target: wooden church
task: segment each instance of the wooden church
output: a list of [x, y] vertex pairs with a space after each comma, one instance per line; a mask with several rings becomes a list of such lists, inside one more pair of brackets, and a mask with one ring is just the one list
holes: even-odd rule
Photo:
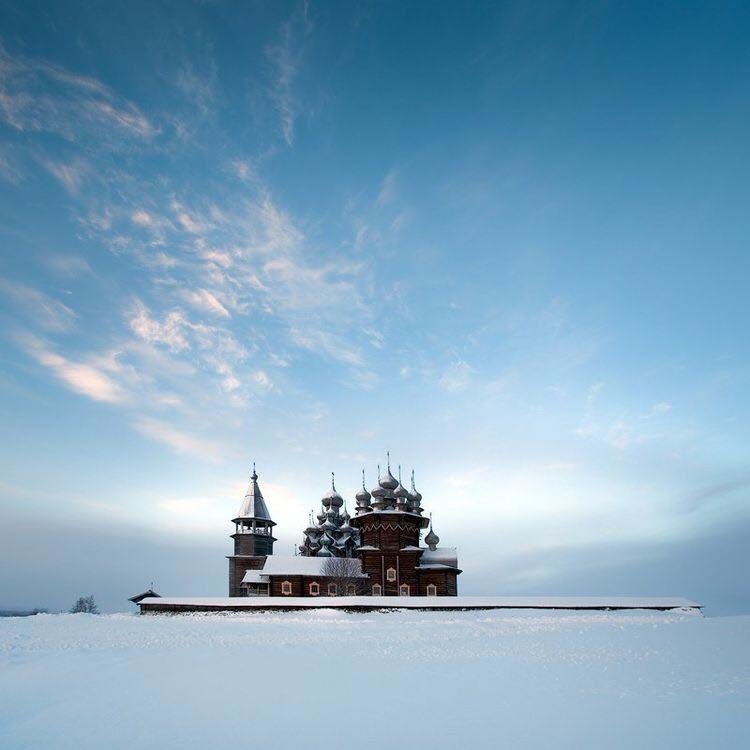
[[[372, 490], [366, 490], [363, 470], [362, 487], [355, 495], [355, 515], [351, 516], [346, 510], [344, 498], [336, 490], [332, 474], [331, 489], [322, 497], [320, 511], [304, 531], [298, 556], [279, 556], [273, 554], [275, 526], [258, 483], [258, 475], [254, 467], [248, 489], [238, 514], [233, 520], [234, 555], [229, 556], [229, 597], [269, 596], [275, 597], [358, 596], [456, 596], [459, 570], [455, 548], [439, 547], [439, 538], [432, 528], [431, 518], [424, 515], [421, 493], [415, 488], [413, 471], [410, 490], [405, 489], [400, 478], [392, 476], [389, 460], [383, 476], [378, 466], [378, 482]], [[425, 529], [424, 546], [419, 543]]]

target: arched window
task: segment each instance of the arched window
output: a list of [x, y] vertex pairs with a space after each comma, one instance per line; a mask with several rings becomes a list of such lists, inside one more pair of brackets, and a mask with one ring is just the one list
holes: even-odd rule
[[426, 590], [427, 596], [437, 596], [437, 586], [434, 584], [428, 584], [426, 588]]
[[287, 581], [283, 581], [281, 585], [281, 589], [282, 595], [292, 595], [292, 586], [291, 582]]
[[312, 582], [309, 586], [309, 592], [311, 596], [318, 596], [320, 592], [320, 587], [318, 583], [316, 582]]
[[336, 596], [338, 591], [337, 584], [335, 583], [329, 583], [328, 586], [328, 595], [331, 596]]
[[356, 593], [356, 588], [354, 584], [348, 584], [346, 588], [346, 592], [348, 596], [354, 596]]
[[372, 596], [381, 596], [382, 594], [382, 587], [380, 584], [376, 583], [372, 585]]
[[402, 584], [399, 589], [399, 592], [400, 596], [409, 596], [410, 594], [410, 588], [408, 584]]
[[397, 574], [395, 568], [392, 567], [387, 569], [386, 574], [386, 579], [387, 581], [392, 582], [396, 581]]

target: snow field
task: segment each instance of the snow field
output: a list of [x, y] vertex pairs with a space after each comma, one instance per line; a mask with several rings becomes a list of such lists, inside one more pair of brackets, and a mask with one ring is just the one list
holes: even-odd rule
[[162, 616], [110, 615], [48, 615], [0, 619], [0, 748], [218, 748], [236, 744], [282, 750], [307, 745], [327, 747], [513, 748], [750, 747], [750, 617], [706, 618], [696, 614], [636, 612], [588, 613], [521, 611], [352, 613], [316, 610], [300, 612]]

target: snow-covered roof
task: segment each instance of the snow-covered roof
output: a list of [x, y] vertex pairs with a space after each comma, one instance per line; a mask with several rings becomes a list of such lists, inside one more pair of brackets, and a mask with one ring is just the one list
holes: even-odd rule
[[160, 598], [160, 595], [154, 591], [151, 588], [146, 591], [134, 596], [128, 599], [133, 603], [138, 604], [142, 599], [152, 597]]
[[453, 547], [439, 547], [434, 550], [428, 548], [424, 549], [423, 554], [420, 560], [420, 564], [422, 567], [433, 564], [440, 564], [452, 567], [458, 567], [457, 556], [457, 550]]
[[[263, 576], [276, 575], [297, 575], [320, 576], [324, 575], [326, 562], [333, 558], [319, 557], [268, 555], [263, 568], [260, 572]], [[355, 558], [341, 558], [354, 561], [355, 566], [358, 562], [361, 570], [361, 562]], [[351, 577], [368, 577], [363, 572], [356, 573]]]
[[245, 597], [186, 598], [155, 597], [142, 600], [141, 605], [170, 605], [187, 608], [230, 609], [318, 608], [377, 609], [536, 609], [599, 610], [605, 609], [620, 610], [636, 609], [665, 610], [674, 609], [698, 612], [701, 605], [693, 601], [679, 597], [560, 596], [510, 596], [506, 597], [472, 596], [352, 596], [348, 597]]
[[420, 551], [423, 549], [419, 547], [414, 545], [408, 545], [406, 546], [401, 548], [401, 551]]
[[268, 583], [268, 577], [263, 575], [261, 571], [257, 570], [247, 570], [242, 580], [242, 583]]

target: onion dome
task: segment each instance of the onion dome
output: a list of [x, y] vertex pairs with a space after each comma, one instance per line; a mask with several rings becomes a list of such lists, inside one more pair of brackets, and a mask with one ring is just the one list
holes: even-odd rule
[[393, 492], [394, 497], [398, 499], [399, 504], [405, 504], [407, 500], [410, 496], [408, 492], [403, 486], [401, 482], [401, 468], [399, 465], [399, 476], [398, 483], [396, 487]]
[[339, 508], [343, 505], [344, 501], [342, 497], [335, 488], [334, 475], [332, 472], [331, 490], [323, 497], [323, 503], [326, 508], [330, 507], [333, 508]]
[[365, 481], [364, 468], [362, 471], [362, 488], [356, 493], [355, 497], [357, 504], [359, 508], [365, 508], [370, 505], [371, 495], [367, 490], [365, 486]]
[[386, 491], [380, 486], [380, 464], [378, 464], [378, 483], [375, 488], [372, 489], [370, 494], [372, 498], [380, 498], [386, 495]]
[[322, 528], [327, 532], [334, 531], [337, 529], [337, 525], [329, 519], [328, 519], [322, 524]]
[[344, 507], [344, 511], [341, 517], [343, 521], [344, 525], [348, 525], [349, 522], [351, 518], [351, 516], [346, 509], [345, 505]]
[[425, 542], [426, 542], [430, 550], [435, 550], [440, 540], [438, 536], [434, 531], [432, 527], [432, 520], [430, 516], [430, 529], [428, 533], [425, 538]]
[[411, 477], [411, 495], [412, 499], [416, 501], [417, 503], [421, 501], [423, 496], [416, 488], [415, 485], [414, 470], [412, 470]]
[[421, 513], [420, 505], [423, 495], [415, 488], [414, 472], [412, 469], [411, 478], [411, 488], [410, 497], [412, 506], [412, 510], [417, 513]]
[[398, 480], [391, 474], [390, 468], [388, 465], [385, 475], [379, 480], [380, 487], [386, 490], [395, 490], [399, 484]]

